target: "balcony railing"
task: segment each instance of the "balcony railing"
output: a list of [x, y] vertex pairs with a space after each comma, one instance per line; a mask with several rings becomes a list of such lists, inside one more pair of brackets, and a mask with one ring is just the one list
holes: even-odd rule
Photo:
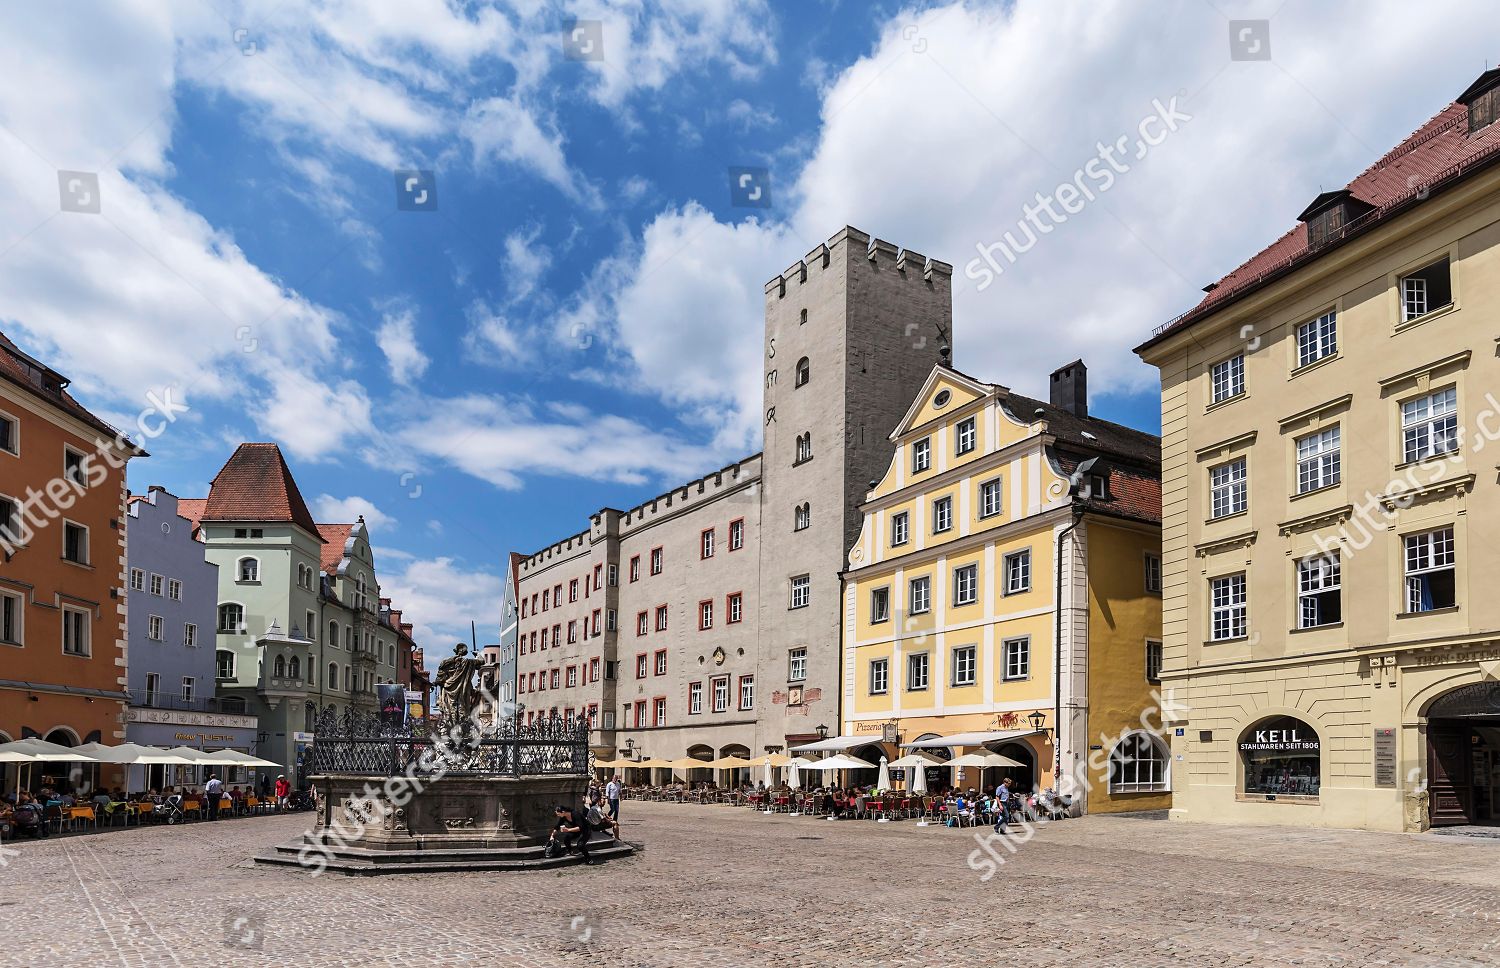
[[170, 694], [160, 691], [153, 692], [142, 689], [128, 691], [130, 704], [137, 707], [176, 710], [244, 714], [243, 703], [215, 697], [183, 699], [180, 694]]

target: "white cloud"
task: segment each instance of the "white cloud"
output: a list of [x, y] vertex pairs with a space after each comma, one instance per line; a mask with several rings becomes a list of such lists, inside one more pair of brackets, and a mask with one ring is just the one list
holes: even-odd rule
[[502, 368], [512, 369], [527, 365], [536, 355], [538, 337], [522, 323], [514, 321], [502, 313], [496, 311], [483, 302], [476, 300], [465, 310], [469, 326], [463, 338], [464, 349], [472, 357]]
[[553, 255], [551, 248], [538, 241], [541, 233], [541, 225], [511, 233], [504, 239], [504, 263], [510, 301], [514, 303], [526, 298], [534, 291], [552, 265]]
[[678, 74], [710, 69], [726, 71], [733, 80], [753, 80], [766, 65], [777, 63], [775, 18], [765, 0], [688, 0], [658, 5], [639, 0], [605, 3], [600, 0], [585, 0], [571, 9], [581, 19], [602, 20], [604, 60], [580, 62], [595, 74], [594, 98], [606, 106], [619, 106], [631, 93], [659, 90]]
[[642, 484], [655, 480], [686, 480], [714, 469], [715, 460], [704, 449], [643, 422], [568, 404], [534, 405], [523, 399], [472, 395], [446, 400], [429, 400], [424, 416], [396, 431], [397, 439], [409, 454], [448, 465], [507, 490], [520, 488], [526, 475], [582, 477], [628, 484]]
[[431, 362], [421, 350], [417, 343], [414, 327], [414, 314], [410, 307], [390, 310], [384, 314], [376, 335], [377, 344], [386, 358], [388, 369], [393, 380], [400, 384], [409, 386], [422, 378]]
[[[1249, 6], [1234, 16], [1270, 16], [1273, 62], [1229, 62], [1228, 22], [1212, 6], [1183, 2], [1170, 6], [1018, 0], [1013, 4], [956, 4], [900, 13], [887, 23], [872, 51], [831, 78], [822, 94], [821, 127], [801, 169], [789, 164], [775, 169], [778, 222], [726, 225], [695, 205], [666, 209], [600, 270], [585, 300], [645, 388], [677, 406], [715, 421], [721, 437], [756, 434], [763, 283], [847, 223], [954, 265], [955, 363], [971, 373], [1040, 395], [1054, 367], [1081, 355], [1090, 365], [1092, 392], [1153, 390], [1157, 377], [1130, 352], [1157, 325], [1192, 305], [1210, 283], [1285, 231], [1320, 188], [1343, 184], [1444, 106], [1480, 72], [1490, 40], [1481, 32], [1453, 33], [1451, 25], [1483, 18], [1482, 4], [1450, 0], [1407, 24], [1395, 2]], [[977, 251], [1016, 225], [1037, 192], [1050, 192], [1097, 155], [1096, 143], [1135, 133], [1154, 102], [1175, 97], [1192, 119], [1122, 174], [1107, 195], [1050, 232], [984, 292], [963, 271]], [[1410, 49], [1444, 49], [1443, 65], [1391, 70]], [[1329, 49], [1359, 48], [1359, 58], [1328, 58]]]
[[459, 133], [471, 146], [473, 163], [477, 168], [498, 161], [515, 165], [533, 172], [577, 202], [596, 208], [603, 204], [598, 191], [568, 166], [563, 148], [563, 139], [554, 122], [540, 120], [514, 98], [493, 97], [472, 103], [459, 126]]
[[321, 523], [352, 523], [362, 516], [373, 537], [376, 533], [394, 529], [397, 523], [395, 518], [383, 512], [370, 501], [362, 497], [352, 496], [345, 498], [335, 498], [332, 494], [322, 493], [313, 500], [311, 509], [316, 519]]
[[470, 620], [477, 622], [480, 646], [492, 640], [498, 632], [504, 589], [503, 579], [496, 574], [466, 566], [452, 557], [404, 560], [400, 569], [382, 571], [380, 578], [382, 596], [391, 598], [394, 607], [403, 611], [403, 620], [413, 622], [415, 639], [432, 667], [450, 652], [454, 641], [470, 642]]
[[278, 374], [270, 389], [271, 396], [252, 416], [260, 430], [287, 447], [295, 457], [312, 460], [352, 455], [360, 438], [369, 436], [372, 430], [371, 403], [365, 388], [355, 380], [326, 380], [298, 372], [288, 371]]

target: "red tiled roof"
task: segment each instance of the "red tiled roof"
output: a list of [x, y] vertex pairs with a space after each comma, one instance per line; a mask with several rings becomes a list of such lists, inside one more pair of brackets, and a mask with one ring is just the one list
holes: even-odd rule
[[[124, 439], [123, 434], [93, 414], [74, 399], [62, 386], [69, 381], [23, 351], [0, 331], [0, 377], [22, 388], [35, 397], [64, 411], [105, 435], [107, 440]], [[136, 456], [149, 456], [144, 450], [125, 439], [125, 445], [133, 450]]]
[[242, 443], [214, 478], [199, 520], [245, 522], [285, 522], [297, 524], [313, 535], [319, 535], [318, 527], [307, 508], [278, 446], [273, 443]]
[[317, 532], [326, 543], [322, 550], [321, 569], [331, 575], [336, 573], [338, 566], [343, 559], [345, 545], [354, 524], [316, 524]]
[[[1162, 522], [1162, 485], [1159, 477], [1106, 461], [1108, 494], [1105, 498], [1091, 497], [1086, 503], [1087, 510], [1095, 513], [1157, 524]], [[1074, 459], [1063, 457], [1058, 460], [1065, 472], [1072, 473], [1078, 464]]]
[[1163, 325], [1139, 349], [1143, 349], [1167, 335], [1202, 318], [1333, 248], [1391, 215], [1428, 198], [1432, 194], [1500, 159], [1500, 124], [1493, 123], [1472, 133], [1468, 131], [1468, 108], [1463, 102], [1453, 102], [1345, 186], [1353, 198], [1374, 208], [1347, 224], [1339, 237], [1315, 248], [1309, 247], [1307, 223], [1301, 223], [1218, 281], [1194, 308]]
[[198, 529], [207, 503], [207, 499], [198, 499], [178, 498], [178, 515], [192, 522], [195, 531]]

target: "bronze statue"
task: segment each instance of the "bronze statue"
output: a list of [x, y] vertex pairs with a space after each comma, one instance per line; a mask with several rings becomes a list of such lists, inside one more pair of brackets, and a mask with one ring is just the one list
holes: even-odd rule
[[459, 721], [467, 721], [478, 705], [480, 696], [473, 677], [483, 667], [483, 660], [478, 657], [468, 657], [468, 646], [460, 642], [455, 645], [454, 654], [440, 663], [437, 671], [436, 686], [439, 692], [439, 709], [444, 723], [449, 728]]

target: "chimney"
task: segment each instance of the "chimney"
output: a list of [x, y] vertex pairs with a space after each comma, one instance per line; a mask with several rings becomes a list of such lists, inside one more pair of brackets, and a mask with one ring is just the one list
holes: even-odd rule
[[1079, 359], [1058, 369], [1051, 374], [1050, 389], [1050, 402], [1055, 407], [1070, 413], [1079, 418], [1088, 418], [1087, 389], [1087, 372], [1085, 364]]

